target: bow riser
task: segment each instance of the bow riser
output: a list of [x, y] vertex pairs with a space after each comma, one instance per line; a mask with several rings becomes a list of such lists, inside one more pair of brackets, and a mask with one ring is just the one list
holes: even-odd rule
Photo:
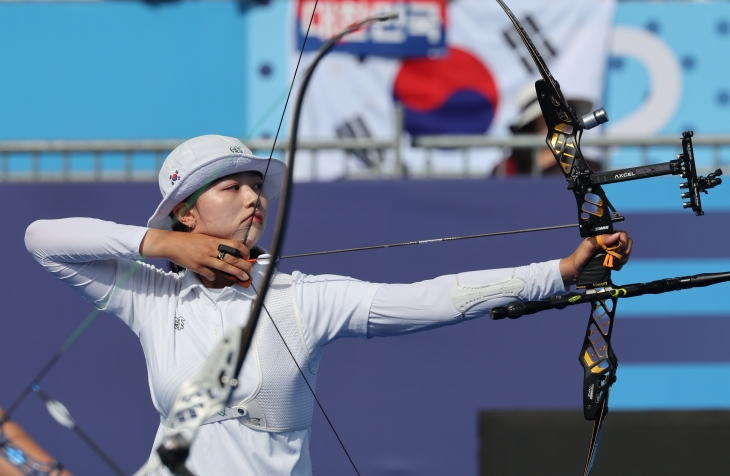
[[612, 208], [602, 188], [598, 185], [591, 183], [590, 177], [593, 173], [586, 161], [580, 148], [580, 141], [583, 130], [581, 122], [563, 98], [554, 94], [551, 86], [542, 79], [535, 83], [538, 100], [548, 129], [546, 142], [569, 183], [575, 196], [579, 212], [579, 227], [582, 238], [613, 233], [613, 222], [623, 220]]
[[[619, 221], [623, 219], [613, 208], [600, 185], [591, 184], [590, 177], [593, 173], [580, 150], [580, 141], [584, 127], [590, 128], [609, 120], [604, 110], [600, 110], [580, 119], [565, 99], [559, 84], [552, 76], [547, 66], [517, 18], [502, 0], [497, 0], [517, 29], [543, 78], [535, 83], [537, 96], [547, 128], [546, 142], [568, 182], [577, 202], [580, 234], [583, 238], [613, 233], [613, 221]], [[610, 340], [616, 303], [616, 299], [594, 303], [579, 360], [584, 369], [584, 413], [586, 418], [595, 422], [584, 475], [590, 474], [607, 408], [608, 390], [615, 379], [617, 360], [611, 348]], [[610, 266], [604, 266], [605, 253], [598, 250], [580, 273], [577, 285], [589, 292], [599, 292], [611, 287]]]
[[[546, 142], [569, 183], [574, 194], [578, 208], [580, 233], [583, 238], [613, 233], [613, 221], [620, 219], [616, 213], [609, 210], [610, 204], [601, 186], [590, 183], [590, 177], [593, 173], [579, 148], [583, 129], [581, 122], [561, 95], [552, 94], [552, 87], [542, 79], [535, 83], [537, 96], [548, 130]], [[587, 329], [579, 357], [579, 361], [584, 368], [583, 395], [583, 408], [585, 419], [595, 420], [607, 410], [606, 405], [610, 386], [616, 379], [617, 360], [611, 346], [610, 341], [617, 299], [593, 302]], [[611, 289], [611, 268], [604, 266], [606, 251], [598, 250], [578, 276], [576, 287], [590, 291]]]

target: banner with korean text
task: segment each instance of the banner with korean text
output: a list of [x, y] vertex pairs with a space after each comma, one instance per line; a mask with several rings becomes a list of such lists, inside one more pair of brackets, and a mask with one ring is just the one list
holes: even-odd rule
[[[393, 11], [399, 13], [398, 21], [380, 23], [349, 36], [319, 65], [305, 99], [300, 132], [302, 139], [329, 139], [345, 137], [393, 138], [396, 103], [402, 105], [404, 121], [402, 133], [406, 138], [423, 135], [460, 134], [505, 135], [520, 118], [520, 102], [539, 75], [513, 25], [496, 2], [480, 0], [456, 0], [448, 3], [438, 0], [320, 0], [305, 48], [304, 67], [322, 43], [348, 25], [374, 14]], [[508, 3], [541, 53], [569, 100], [580, 100], [594, 108], [601, 105], [616, 0], [560, 0], [548, 3], [540, 0], [514, 0]], [[311, 154], [299, 154], [295, 172], [297, 180], [339, 179], [349, 170], [392, 167], [394, 153], [360, 151], [348, 152], [319, 152], [315, 164]], [[427, 167], [446, 171], [462, 167], [461, 151], [439, 150], [428, 156], [424, 151], [406, 147], [402, 151], [403, 163], [409, 173], [419, 174]], [[314, 1], [300, 0], [294, 3], [291, 57], [294, 64], [306, 32]], [[472, 149], [469, 154], [470, 166], [477, 174], [489, 175], [502, 158], [502, 151]]]

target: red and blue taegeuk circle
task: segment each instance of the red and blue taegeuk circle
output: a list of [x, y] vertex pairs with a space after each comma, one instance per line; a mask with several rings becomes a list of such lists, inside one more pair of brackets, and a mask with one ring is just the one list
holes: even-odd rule
[[426, 58], [411, 59], [403, 61], [394, 81], [393, 94], [395, 99], [404, 105], [404, 129], [412, 135], [455, 134], [481, 134], [486, 132], [491, 125], [496, 114], [499, 97], [495, 80], [488, 68], [475, 56], [466, 50], [451, 46], [443, 58], [430, 59]]

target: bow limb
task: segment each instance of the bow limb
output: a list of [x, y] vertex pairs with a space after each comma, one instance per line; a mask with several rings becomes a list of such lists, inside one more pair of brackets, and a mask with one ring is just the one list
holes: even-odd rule
[[[592, 183], [590, 178], [593, 173], [584, 158], [580, 149], [580, 141], [584, 127], [584, 120], [579, 118], [567, 102], [558, 83], [553, 77], [538, 51], [517, 18], [502, 0], [497, 0], [517, 30], [540, 72], [542, 79], [535, 83], [537, 96], [547, 127], [546, 143], [564, 174], [575, 196], [578, 208], [580, 235], [584, 237], [613, 233], [613, 222], [623, 220], [610, 203], [600, 185]], [[595, 421], [584, 474], [590, 475], [593, 464], [601, 431], [608, 407], [609, 387], [613, 384], [618, 363], [611, 347], [611, 333], [618, 299], [611, 298], [593, 302], [579, 360], [584, 369], [583, 396], [583, 408], [586, 419]], [[606, 250], [598, 250], [583, 269], [578, 278], [577, 287], [585, 289], [587, 294], [613, 290], [610, 267], [604, 265]], [[596, 124], [607, 121], [607, 115], [600, 110], [593, 114]]]
[[[349, 27], [337, 35], [328, 40], [318, 51], [302, 78], [300, 87], [292, 117], [292, 125], [288, 147], [288, 168], [286, 178], [283, 182], [277, 219], [270, 248], [270, 256], [277, 256], [285, 234], [289, 209], [290, 195], [297, 145], [299, 125], [304, 97], [314, 71], [316, 67], [324, 56], [346, 35], [373, 22], [389, 20], [397, 17], [397, 14], [383, 14], [368, 18]], [[273, 274], [275, 260], [271, 260], [267, 268], [262, 281], [263, 285], [257, 292], [257, 297], [253, 305], [251, 315], [255, 317], [250, 320], [243, 332], [241, 338], [241, 351], [236, 369], [236, 376], [242, 367], [245, 352], [250, 344], [258, 317], [263, 307], [264, 300]]]
[[[294, 164], [297, 148], [298, 133], [304, 97], [312, 76], [318, 64], [331, 49], [346, 35], [373, 22], [384, 21], [397, 18], [397, 14], [383, 14], [370, 17], [349, 27], [330, 39], [320, 48], [303, 76], [292, 116], [292, 126], [288, 148], [288, 168], [286, 180], [284, 181], [280, 199], [279, 211], [270, 249], [271, 256], [278, 256], [278, 252], [286, 230], [290, 196], [289, 192], [293, 177]], [[356, 474], [360, 475], [359, 471], [301, 368], [279, 330], [274, 320], [266, 308], [264, 302], [274, 269], [275, 259], [271, 259], [262, 282], [265, 284], [259, 291], [254, 288], [257, 297], [252, 309], [252, 316], [258, 317], [263, 309], [275, 327], [295, 364], [352, 466]], [[252, 339], [255, 325], [248, 326], [241, 335], [242, 347], [248, 348]], [[239, 363], [236, 374], [240, 371], [245, 353], [241, 353], [239, 357]]]
[[[682, 141], [683, 154], [673, 161], [640, 168], [603, 172], [595, 175], [585, 160], [580, 149], [580, 140], [584, 129], [590, 129], [609, 120], [605, 110], [600, 109], [579, 118], [568, 103], [540, 54], [517, 18], [502, 0], [496, 0], [513, 23], [543, 77], [535, 83], [536, 93], [548, 131], [546, 141], [575, 196], [578, 208], [580, 235], [585, 238], [613, 233], [613, 222], [623, 221], [606, 196], [600, 184], [672, 174], [688, 180], [679, 187], [686, 191], [680, 196], [691, 201], [682, 203], [684, 208], [690, 208], [699, 216], [703, 215], [699, 194], [720, 184], [721, 169], [705, 177], [697, 176], [690, 131], [684, 133]], [[594, 424], [584, 475], [588, 476], [592, 469], [604, 420], [608, 410], [608, 399], [610, 387], [616, 379], [617, 359], [611, 347], [611, 334], [619, 295], [611, 280], [611, 260], [607, 253], [612, 251], [604, 246], [593, 255], [580, 274], [575, 287], [585, 290], [585, 296], [594, 298], [581, 301], [578, 297], [574, 302], [591, 302], [591, 312], [579, 360], [584, 369], [583, 408], [586, 419], [593, 420]]]
[[[165, 423], [165, 432], [161, 444], [146, 463], [134, 476], [156, 475], [164, 464], [175, 476], [195, 476], [185, 465], [190, 451], [190, 446], [200, 426], [210, 417], [224, 409], [238, 383], [237, 379], [251, 344], [254, 331], [258, 323], [263, 303], [273, 272], [273, 259], [265, 262], [262, 256], [259, 261], [266, 266], [261, 288], [254, 301], [248, 321], [243, 328], [235, 327], [226, 332], [222, 340], [213, 350], [202, 369], [193, 377], [182, 383]], [[270, 250], [272, 254], [276, 253], [283, 238], [289, 202], [289, 193], [292, 176], [294, 155], [290, 153], [289, 167], [286, 179], [283, 181], [277, 220]], [[281, 128], [311, 25], [314, 19], [317, 5], [315, 1], [311, 16], [285, 106], [280, 119], [277, 137]], [[276, 141], [276, 137], [269, 158], [270, 165]], [[266, 181], [268, 164], [262, 181]], [[245, 242], [250, 230], [250, 226], [243, 241]], [[254, 214], [259, 202], [257, 199]]]
[[[203, 369], [193, 378], [183, 383], [165, 425], [169, 430], [153, 458], [135, 476], [149, 475], [163, 464], [175, 475], [192, 476], [185, 464], [194, 435], [205, 420], [224, 408], [238, 383], [237, 379], [251, 345], [256, 327], [263, 311], [271, 318], [264, 303], [274, 271], [275, 260], [261, 255], [257, 261], [266, 266], [260, 289], [254, 288], [256, 295], [249, 318], [244, 328], [235, 328], [228, 331], [221, 342], [214, 350]], [[269, 251], [271, 256], [276, 256], [285, 235], [290, 199], [299, 124], [303, 99], [312, 75], [319, 61], [346, 35], [370, 23], [395, 18], [395, 14], [385, 14], [372, 17], [353, 25], [329, 40], [321, 47], [302, 79], [293, 115], [288, 152], [288, 171], [282, 186], [276, 223]], [[301, 59], [309, 32], [308, 29], [300, 55]], [[310, 21], [310, 28], [316, 9], [315, 2]], [[288, 345], [282, 336], [282, 340], [288, 350]], [[283, 112], [279, 128], [285, 116]], [[343, 445], [346, 455], [352, 460]], [[359, 473], [353, 462], [353, 468]], [[271, 162], [274, 148], [272, 146]], [[299, 364], [294, 360], [299, 369]]]

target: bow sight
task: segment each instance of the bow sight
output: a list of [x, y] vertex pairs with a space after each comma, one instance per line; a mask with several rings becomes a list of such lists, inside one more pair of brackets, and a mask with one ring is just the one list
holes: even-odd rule
[[[637, 167], [594, 173], [588, 169], [577, 171], [575, 175], [568, 178], [569, 189], [576, 190], [584, 190], [587, 194], [592, 185], [608, 184], [667, 175], [678, 175], [688, 181], [680, 184], [680, 190], [688, 190], [680, 194], [682, 199], [690, 199], [682, 204], [684, 208], [691, 208], [698, 217], [704, 214], [699, 193], [706, 193], [710, 189], [722, 183], [720, 176], [724, 173], [719, 169], [705, 176], [697, 176], [692, 139], [694, 131], [687, 131], [682, 134], [682, 145], [683, 153], [678, 155], [676, 159], [668, 162]], [[608, 121], [605, 110], [601, 109], [586, 116], [602, 113], [605, 119], [601, 124]], [[615, 214], [613, 221], [622, 221], [616, 219], [619, 215]], [[581, 122], [585, 123], [586, 115]]]
[[[511, 20], [532, 58], [542, 78], [535, 83], [537, 97], [547, 128], [546, 142], [568, 182], [568, 188], [573, 191], [578, 207], [580, 236], [591, 237], [613, 233], [613, 223], [623, 221], [624, 217], [617, 212], [604, 193], [601, 185], [664, 175], [679, 175], [686, 180], [680, 187], [684, 208], [691, 208], [698, 216], [703, 215], [700, 194], [720, 184], [722, 171], [718, 169], [706, 177], [697, 176], [691, 131], [683, 132], [682, 143], [683, 153], [675, 160], [660, 164], [596, 173], [590, 169], [580, 150], [580, 141], [583, 130], [608, 122], [606, 110], [600, 109], [579, 118], [564, 96], [557, 80], [553, 77], [539, 52], [514, 14], [502, 0], [496, 0]], [[705, 275], [685, 278], [676, 278], [621, 288], [614, 285], [611, 279], [611, 263], [605, 250], [597, 250], [577, 277], [576, 288], [585, 290], [584, 294], [576, 294], [537, 303], [513, 303], [505, 307], [492, 309], [492, 319], [512, 317], [545, 309], [586, 302], [592, 304], [588, 324], [579, 359], [584, 370], [583, 391], [584, 418], [595, 421], [583, 476], [588, 476], [592, 470], [605, 417], [607, 413], [610, 388], [615, 380], [618, 361], [611, 347], [611, 335], [618, 298], [663, 292], [695, 286], [714, 284], [728, 280], [730, 273], [709, 277]]]
[[[690, 208], [699, 216], [704, 214], [701, 203], [700, 194], [720, 184], [722, 171], [718, 169], [705, 177], [697, 175], [692, 138], [694, 134], [691, 130], [682, 134], [682, 152], [675, 161], [601, 172], [593, 172], [586, 162], [580, 149], [580, 140], [584, 129], [592, 128], [609, 121], [606, 111], [602, 108], [578, 118], [574, 110], [565, 99], [558, 83], [543, 64], [543, 78], [535, 83], [539, 103], [549, 132], [546, 141], [562, 170], [568, 183], [568, 188], [574, 192], [579, 210], [580, 233], [583, 238], [613, 232], [613, 222], [623, 222], [625, 218], [617, 212], [602, 190], [602, 185], [667, 175], [679, 175], [687, 181], [680, 185], [682, 199], [690, 199], [683, 203], [684, 208]], [[535, 57], [541, 62], [540, 56], [536, 52]]]

